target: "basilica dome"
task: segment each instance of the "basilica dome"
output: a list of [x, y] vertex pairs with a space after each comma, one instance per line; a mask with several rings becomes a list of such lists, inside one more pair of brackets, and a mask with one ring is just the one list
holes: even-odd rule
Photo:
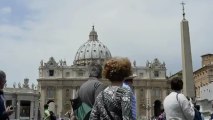
[[89, 35], [89, 40], [81, 46], [80, 47], [77, 52], [75, 56], [74, 65], [87, 65], [91, 63], [92, 62], [100, 62], [98, 63], [103, 64], [103, 62], [107, 59], [111, 58], [111, 54], [107, 47], [102, 43], [98, 40], [98, 36], [96, 30], [95, 32], [94, 25], [92, 29], [92, 30]]

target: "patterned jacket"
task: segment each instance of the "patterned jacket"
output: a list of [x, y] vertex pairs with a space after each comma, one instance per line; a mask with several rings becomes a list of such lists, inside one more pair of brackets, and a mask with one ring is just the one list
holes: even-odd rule
[[131, 108], [131, 100], [132, 92], [129, 90], [128, 89], [117, 86], [109, 86], [97, 96], [96, 100], [90, 115], [90, 120], [133, 120]]

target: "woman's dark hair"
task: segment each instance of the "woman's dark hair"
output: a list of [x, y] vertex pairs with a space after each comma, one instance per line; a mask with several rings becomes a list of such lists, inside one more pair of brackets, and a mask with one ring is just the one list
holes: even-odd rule
[[175, 79], [174, 77], [171, 81], [171, 89], [175, 91], [179, 91], [183, 89], [183, 82], [181, 78], [177, 77]]
[[47, 104], [45, 104], [44, 107], [44, 109], [48, 109], [49, 105]]
[[154, 116], [157, 117], [161, 114], [161, 101], [159, 100], [155, 100], [154, 105]]

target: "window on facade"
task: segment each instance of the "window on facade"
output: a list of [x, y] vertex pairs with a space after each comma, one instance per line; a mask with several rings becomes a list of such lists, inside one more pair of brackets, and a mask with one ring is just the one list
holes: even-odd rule
[[70, 91], [69, 93], [69, 89], [66, 89], [66, 97], [69, 97]]
[[144, 92], [144, 88], [143, 90], [142, 88], [140, 93], [143, 98], [145, 96]]
[[48, 87], [47, 90], [47, 98], [54, 98], [55, 89], [52, 87]]
[[20, 117], [30, 117], [30, 103], [32, 102], [28, 101], [20, 101]]
[[139, 76], [142, 77], [143, 77], [143, 73], [140, 73]]
[[54, 70], [49, 70], [49, 76], [54, 76]]
[[159, 71], [154, 71], [154, 77], [159, 77]]
[[78, 74], [78, 76], [83, 76], [83, 71], [79, 71]]
[[7, 100], [6, 103], [6, 107], [13, 105], [12, 104], [12, 100]]
[[151, 89], [151, 96], [154, 97], [155, 97], [155, 96], [156, 92], [155, 94], [156, 90], [155, 89]]
[[158, 89], [156, 89], [156, 97], [161, 97], [161, 91], [158, 87]]
[[66, 72], [66, 77], [69, 77], [70, 76], [70, 72]]

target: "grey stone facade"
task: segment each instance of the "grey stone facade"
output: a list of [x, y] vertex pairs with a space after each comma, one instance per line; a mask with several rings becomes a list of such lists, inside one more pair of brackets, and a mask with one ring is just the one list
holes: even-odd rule
[[33, 83], [31, 86], [31, 88], [28, 83], [29, 81], [29, 79], [25, 79], [23, 84], [22, 86], [20, 82], [16, 88], [16, 83], [14, 83], [13, 88], [9, 88], [5, 86], [4, 90], [6, 102], [6, 106], [13, 106], [14, 110], [14, 112], [10, 117], [10, 119], [30, 120], [38, 120], [39, 106], [39, 93], [37, 89]]

